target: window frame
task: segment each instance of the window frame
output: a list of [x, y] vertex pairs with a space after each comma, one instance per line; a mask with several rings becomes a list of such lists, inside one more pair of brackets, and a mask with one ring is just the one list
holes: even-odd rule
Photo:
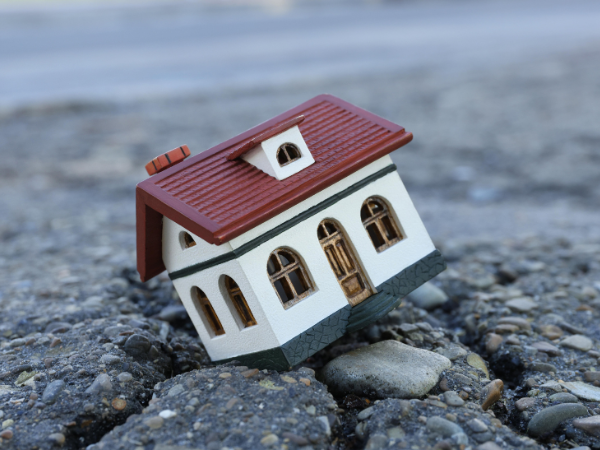
[[191, 298], [194, 305], [204, 324], [207, 331], [211, 338], [215, 338], [226, 334], [225, 330], [214, 308], [204, 291], [197, 286], [192, 286], [191, 291]]
[[[285, 142], [278, 147], [275, 157], [280, 167], [284, 167], [302, 158], [302, 154], [299, 147], [295, 144], [290, 142]], [[290, 156], [288, 148], [285, 146], [291, 146], [296, 152], [298, 156], [293, 158]], [[287, 159], [287, 161], [283, 163], [280, 162], [280, 153], [283, 152]]]
[[[196, 246], [197, 246], [197, 243], [193, 236], [188, 232], [188, 231], [184, 230], [180, 232], [180, 244], [182, 248], [182, 250], [187, 250]], [[188, 239], [190, 239], [192, 243], [188, 243]]]
[[[272, 286], [284, 309], [289, 309], [311, 295], [316, 291], [314, 283], [310, 276], [305, 264], [298, 253], [286, 247], [281, 247], [271, 252], [267, 260], [267, 275]], [[275, 285], [280, 279], [285, 279], [293, 294], [293, 298], [286, 301], [282, 299], [278, 289]], [[297, 270], [300, 271], [304, 283], [300, 280], [302, 284], [306, 285], [306, 289], [303, 293], [298, 294], [293, 282], [290, 278], [290, 275]], [[293, 257], [294, 261], [285, 266], [281, 260], [281, 253], [288, 253]], [[276, 258], [279, 268], [272, 273], [269, 272], [269, 264], [272, 258]]]
[[[377, 253], [380, 253], [395, 245], [406, 238], [404, 231], [397, 220], [393, 211], [386, 200], [378, 196], [371, 196], [365, 200], [361, 206], [360, 213], [361, 221]], [[375, 226], [380, 238], [384, 243], [378, 247], [369, 229], [370, 226]], [[375, 203], [381, 207], [380, 211], [374, 212], [370, 204]], [[363, 219], [363, 211], [366, 207], [370, 215], [365, 219]], [[389, 240], [388, 231], [393, 231], [397, 236]], [[387, 218], [391, 230], [388, 230], [385, 220]]]
[[[228, 298], [237, 316], [236, 321], [241, 329], [249, 328], [257, 325], [257, 321], [238, 283], [231, 277], [227, 275], [224, 275], [224, 286], [228, 296]], [[245, 317], [244, 307], [247, 311], [249, 317], [247, 321]], [[240, 302], [235, 299], [239, 296]], [[230, 286], [232, 282], [234, 286]]]

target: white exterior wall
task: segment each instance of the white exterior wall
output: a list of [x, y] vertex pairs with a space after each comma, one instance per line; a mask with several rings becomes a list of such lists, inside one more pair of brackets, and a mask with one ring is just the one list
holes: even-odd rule
[[[210, 259], [231, 252], [232, 248], [228, 242], [218, 246], [207, 242], [187, 230], [167, 217], [163, 217], [162, 251], [163, 261], [169, 273]], [[182, 244], [182, 232], [188, 232], [193, 238], [196, 243], [194, 247], [184, 248]]]
[[[258, 300], [239, 263], [233, 260], [188, 276], [174, 280], [173, 283], [211, 359], [218, 360], [241, 354], [270, 349], [279, 345], [277, 340]], [[229, 252], [233, 249], [228, 243], [220, 246], [212, 245], [191, 233], [197, 245], [183, 250], [180, 240], [180, 234], [186, 229], [164, 216], [163, 221], [163, 260], [169, 273]], [[239, 286], [257, 322], [256, 326], [241, 329], [236, 319], [237, 314], [228, 298], [226, 290], [222, 284], [224, 275], [230, 276]], [[191, 289], [195, 286], [202, 290], [207, 296], [225, 331], [224, 335], [212, 336], [208, 323], [203, 320], [192, 300]]]
[[[252, 286], [254, 292], [260, 300], [267, 318], [281, 345], [348, 304], [347, 300], [333, 273], [317, 238], [317, 228], [321, 221], [328, 218], [337, 220], [343, 227], [353, 246], [354, 252], [374, 288], [436, 249], [435, 248], [397, 173], [391, 173], [369, 184], [363, 188], [238, 258], [240, 264]], [[313, 280], [316, 292], [292, 307], [284, 309], [268, 278], [266, 266], [270, 252], [281, 247], [289, 247], [303, 258], [307, 270]], [[374, 247], [360, 217], [360, 210], [364, 201], [371, 196], [382, 196], [391, 207], [406, 238], [379, 254]], [[391, 158], [386, 156], [276, 217], [231, 241], [232, 248], [237, 248], [357, 182], [392, 163]]]

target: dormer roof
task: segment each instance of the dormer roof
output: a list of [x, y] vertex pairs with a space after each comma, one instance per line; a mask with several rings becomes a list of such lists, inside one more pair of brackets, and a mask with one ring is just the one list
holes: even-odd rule
[[[412, 140], [412, 135], [400, 126], [331, 95], [320, 95], [219, 145], [192, 157], [139, 183], [136, 190], [138, 271], [144, 281], [163, 271], [161, 237], [163, 215], [210, 243], [217, 245], [227, 242], [310, 197]], [[294, 126], [297, 126], [315, 162], [301, 171], [282, 180], [269, 175], [243, 159], [243, 154], [258, 144]]]

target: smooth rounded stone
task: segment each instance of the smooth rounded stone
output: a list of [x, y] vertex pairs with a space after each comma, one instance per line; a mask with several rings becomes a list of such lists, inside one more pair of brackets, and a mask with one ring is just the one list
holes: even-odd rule
[[600, 372], [593, 372], [589, 371], [584, 373], [584, 380], [588, 382], [600, 381]]
[[530, 436], [537, 437], [553, 432], [562, 422], [572, 418], [587, 415], [587, 408], [581, 404], [568, 403], [551, 406], [542, 410], [535, 414], [529, 423], [527, 431]]
[[482, 421], [479, 419], [475, 418], [466, 422], [466, 426], [472, 431], [475, 433], [482, 433], [488, 431], [488, 428], [486, 424]]
[[520, 411], [524, 411], [532, 407], [536, 404], [536, 400], [534, 398], [528, 397], [523, 397], [515, 402], [515, 407]]
[[66, 386], [65, 382], [62, 380], [56, 380], [47, 385], [42, 395], [42, 401], [47, 404], [51, 404], [55, 403], [59, 395]]
[[560, 342], [561, 346], [577, 350], [584, 351], [588, 351], [592, 349], [593, 345], [593, 341], [589, 338], [585, 336], [581, 335], [572, 335]]
[[148, 428], [153, 429], [157, 429], [161, 428], [164, 424], [164, 420], [162, 417], [158, 416], [153, 416], [144, 420], [143, 422]]
[[105, 354], [100, 358], [100, 362], [104, 364], [113, 365], [117, 364], [121, 362], [121, 358], [118, 356], [110, 354]]
[[528, 368], [529, 370], [534, 371], [547, 373], [552, 372], [556, 373], [557, 369], [555, 365], [549, 363], [537, 362], [533, 362]]
[[519, 317], [509, 316], [511, 317], [505, 317], [501, 318], [498, 320], [498, 324], [510, 324], [518, 326], [521, 330], [531, 331], [532, 327], [529, 321], [523, 318]]
[[119, 374], [116, 377], [119, 382], [124, 383], [128, 382], [133, 380], [133, 377], [131, 373], [127, 372], [123, 372]]
[[169, 410], [164, 410], [159, 413], [159, 416], [163, 418], [164, 419], [169, 419], [177, 416], [177, 414], [175, 411]]
[[459, 407], [464, 405], [464, 400], [459, 396], [457, 392], [453, 391], [448, 391], [443, 394], [445, 403], [450, 406]]
[[483, 398], [482, 408], [484, 411], [488, 409], [501, 398], [504, 386], [503, 380], [497, 379], [491, 382], [483, 388], [481, 393]]
[[501, 447], [494, 442], [492, 441], [488, 441], [476, 447], [476, 450], [503, 450], [502, 447]]
[[169, 305], [162, 309], [158, 316], [159, 319], [168, 322], [172, 322], [178, 320], [186, 319], [188, 316], [186, 309], [183, 305]]
[[444, 303], [449, 299], [446, 293], [441, 289], [429, 282], [427, 282], [407, 295], [408, 299], [418, 307], [427, 310], [431, 310]]
[[600, 402], [600, 388], [583, 382], [579, 382], [565, 382], [561, 383], [568, 391], [580, 398], [585, 400], [592, 401]]
[[386, 430], [387, 435], [389, 439], [400, 439], [404, 438], [406, 434], [404, 430], [401, 427], [397, 426], [393, 427]]
[[357, 419], [363, 421], [367, 419], [375, 412], [375, 408], [372, 406], [363, 410], [357, 415]]
[[486, 342], [486, 351], [488, 354], [492, 354], [496, 352], [499, 348], [503, 341], [503, 337], [495, 333], [490, 333], [487, 335]]
[[108, 392], [112, 390], [112, 385], [109, 374], [103, 373], [98, 375], [90, 387], [86, 389], [85, 393], [96, 394], [102, 392]]
[[572, 422], [574, 427], [582, 430], [587, 433], [591, 435], [600, 437], [600, 414], [595, 416], [589, 417], [581, 419], [577, 419]]
[[66, 438], [65, 438], [64, 434], [60, 433], [53, 433], [48, 436], [48, 440], [52, 441], [61, 446], [65, 443]]
[[447, 358], [451, 361], [454, 361], [466, 355], [468, 352], [467, 350], [461, 347], [457, 346], [450, 346], [446, 347], [441, 347], [436, 349], [435, 352]]
[[480, 370], [486, 374], [486, 378], [489, 378], [489, 372], [487, 367], [484, 361], [478, 354], [474, 353], [470, 353], [467, 357], [467, 362], [470, 366]]
[[379, 450], [383, 448], [387, 447], [388, 437], [384, 435], [380, 434], [375, 434], [369, 438], [365, 447], [365, 450]]
[[124, 348], [126, 352], [135, 356], [140, 355], [146, 355], [149, 351], [152, 345], [148, 338], [142, 335], [138, 334], [134, 334], [129, 337], [125, 343]]
[[519, 297], [510, 300], [506, 302], [506, 306], [510, 308], [513, 312], [526, 313], [531, 311], [539, 306], [535, 301], [529, 297]]
[[575, 395], [568, 393], [563, 392], [559, 392], [550, 396], [549, 399], [551, 402], [564, 403], [578, 403], [578, 399]]
[[52, 322], [46, 326], [44, 333], [46, 334], [51, 333], [62, 333], [67, 331], [71, 329], [72, 327], [73, 326], [69, 323], [63, 322]]
[[263, 446], [268, 447], [276, 445], [280, 439], [274, 434], [271, 433], [262, 438], [260, 442]]
[[351, 351], [332, 360], [321, 370], [321, 376], [334, 394], [345, 395], [352, 392], [357, 395], [372, 396], [383, 398], [393, 397], [400, 398], [413, 398], [425, 395], [436, 385], [443, 370], [450, 368], [452, 364], [449, 359], [436, 353], [412, 347], [396, 341], [388, 340]]
[[550, 324], [548, 325], [544, 325], [540, 326], [541, 335], [551, 340], [557, 339], [563, 336], [563, 330], [559, 327], [555, 325]]
[[441, 417], [437, 416], [432, 416], [427, 419], [426, 426], [427, 430], [433, 433], [437, 433], [444, 437], [450, 437], [456, 434], [464, 433], [464, 430], [457, 424]]
[[539, 341], [532, 344], [530, 345], [534, 348], [540, 352], [546, 353], [547, 354], [551, 356], [558, 356], [562, 354], [561, 350], [560, 350], [556, 347], [555, 346], [544, 341]]

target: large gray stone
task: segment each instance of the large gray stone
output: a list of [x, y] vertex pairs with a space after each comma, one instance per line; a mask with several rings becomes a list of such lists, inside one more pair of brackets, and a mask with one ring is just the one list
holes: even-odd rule
[[427, 310], [431, 310], [444, 303], [449, 299], [445, 292], [436, 286], [429, 282], [428, 282], [413, 291], [408, 295], [408, 299], [418, 307]]
[[436, 353], [411, 347], [396, 341], [388, 340], [352, 351], [330, 361], [321, 371], [321, 376], [323, 380], [334, 394], [341, 395], [352, 393], [371, 397], [386, 398], [390, 397], [401, 398], [411, 398], [420, 397], [428, 393], [436, 384], [442, 371], [451, 367], [452, 364], [449, 359]]
[[527, 430], [529, 435], [536, 437], [552, 432], [564, 421], [572, 418], [587, 415], [588, 412], [586, 407], [582, 404], [566, 403], [546, 408], [537, 413], [530, 421]]
[[43, 393], [42, 397], [42, 401], [47, 404], [51, 404], [55, 403], [59, 395], [64, 389], [66, 385], [63, 380], [55, 380], [47, 385]]
[[589, 338], [585, 336], [581, 335], [572, 335], [563, 340], [560, 344], [562, 346], [573, 349], [584, 351], [588, 351], [592, 349], [593, 345], [593, 341]]
[[426, 428], [430, 432], [439, 434], [445, 437], [450, 437], [456, 434], [464, 433], [463, 429], [457, 424], [441, 417], [435, 416], [427, 418]]

